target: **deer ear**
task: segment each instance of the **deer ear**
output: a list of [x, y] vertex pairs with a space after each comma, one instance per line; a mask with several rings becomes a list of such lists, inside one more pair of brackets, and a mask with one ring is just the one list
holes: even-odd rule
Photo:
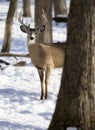
[[45, 30], [45, 25], [42, 25], [37, 29], [41, 31], [40, 32], [46, 31]]
[[20, 28], [22, 32], [27, 33], [28, 33], [27, 27], [22, 25], [21, 24]]
[[37, 28], [35, 34], [37, 35], [44, 31], [45, 31], [45, 25], [41, 25], [41, 26]]

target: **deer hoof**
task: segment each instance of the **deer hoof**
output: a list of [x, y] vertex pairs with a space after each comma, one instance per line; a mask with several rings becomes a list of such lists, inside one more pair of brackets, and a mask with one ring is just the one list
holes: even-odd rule
[[47, 99], [47, 95], [45, 95], [45, 99]]
[[40, 100], [43, 100], [43, 96], [42, 97], [41, 95]]

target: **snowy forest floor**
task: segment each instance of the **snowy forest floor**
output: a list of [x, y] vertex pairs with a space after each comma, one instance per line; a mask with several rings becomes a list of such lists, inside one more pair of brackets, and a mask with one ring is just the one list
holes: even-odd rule
[[[49, 83], [49, 96], [47, 100], [40, 101], [40, 82], [36, 68], [34, 67], [29, 58], [17, 58], [17, 59], [9, 57], [0, 57], [0, 59], [6, 60], [7, 61], [11, 63], [12, 64], [2, 71], [0, 69], [0, 130], [46, 130], [48, 127], [53, 114], [56, 102], [61, 79], [62, 69], [54, 69], [52, 72]], [[21, 32], [19, 26], [20, 28], [20, 23], [14, 19], [12, 31], [11, 52], [22, 53], [26, 53], [28, 52], [26, 42], [26, 35]], [[5, 24], [5, 20], [6, 20], [9, 3], [10, 2], [4, 1], [6, 0], [1, 0], [0, 3], [0, 50], [1, 50], [3, 43]], [[53, 41], [65, 41], [66, 39], [66, 23], [64, 23], [56, 24], [53, 20]], [[23, 60], [27, 62], [27, 66], [23, 67], [15, 67], [11, 65], [15, 63], [20, 60]], [[31, 12], [34, 13], [34, 2], [35, 1], [31, 0]], [[22, 10], [22, 5], [21, 0], [19, 0], [18, 5], [18, 10]], [[33, 27], [34, 25], [34, 17], [32, 14], [31, 26]]]

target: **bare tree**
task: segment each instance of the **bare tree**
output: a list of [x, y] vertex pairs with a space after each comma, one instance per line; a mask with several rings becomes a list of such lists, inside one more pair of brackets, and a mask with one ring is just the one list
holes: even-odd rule
[[30, 0], [23, 0], [23, 16], [27, 17], [31, 17], [31, 13]]
[[[52, 1], [50, 0], [44, 1], [46, 0], [40, 0], [40, 3], [39, 0], [35, 0], [35, 24], [36, 28], [42, 24], [45, 24], [45, 31], [42, 33], [36, 38], [36, 42], [40, 43], [41, 42], [51, 43], [52, 41], [52, 10], [51, 12], [52, 8]], [[42, 17], [42, 9], [44, 11], [46, 19], [48, 20], [45, 21]]]
[[54, 6], [54, 11], [55, 17], [58, 15], [66, 15], [67, 13], [67, 11], [66, 0], [53, 0]]
[[71, 126], [75, 126], [80, 128], [80, 130], [95, 130], [95, 0], [85, 0], [87, 1], [81, 0], [71, 0], [71, 5], [69, 18], [68, 29], [68, 33], [67, 44], [65, 61], [64, 70], [62, 77], [61, 87], [59, 93], [58, 99], [54, 115], [52, 121], [50, 125], [49, 130], [66, 130], [67, 127]]
[[10, 50], [11, 37], [11, 33], [12, 27], [13, 19], [17, 5], [17, 0], [11, 0], [10, 3], [8, 12], [6, 21], [5, 28], [4, 41], [3, 46], [1, 51], [4, 52], [9, 52]]

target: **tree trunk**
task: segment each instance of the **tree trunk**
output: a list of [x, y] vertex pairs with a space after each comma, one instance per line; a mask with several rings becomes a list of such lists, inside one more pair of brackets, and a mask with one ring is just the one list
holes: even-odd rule
[[53, 0], [54, 6], [54, 14], [56, 18], [57, 16], [58, 15], [66, 15], [67, 13], [67, 11], [66, 0]]
[[30, 0], [23, 0], [23, 16], [26, 17], [31, 17], [31, 13]]
[[[46, 0], [42, 0], [38, 1], [40, 0], [35, 0], [35, 26], [36, 28], [43, 24], [46, 26], [45, 31], [38, 36], [36, 38], [36, 42], [40, 43], [39, 42], [51, 43], [52, 41], [52, 1], [50, 0], [44, 1]], [[44, 10], [46, 19], [47, 19], [47, 21], [43, 20], [42, 17], [42, 10]]]
[[10, 3], [8, 12], [6, 22], [5, 28], [4, 41], [2, 49], [2, 52], [9, 52], [10, 51], [11, 37], [11, 33], [12, 27], [13, 19], [17, 5], [17, 0], [11, 0]]
[[60, 89], [57, 103], [54, 115], [52, 121], [50, 125], [49, 130], [61, 130], [65, 129], [70, 126], [75, 126], [79, 128], [81, 128], [81, 130], [95, 130], [95, 0], [85, 0], [87, 1], [81, 0], [71, 0], [71, 5], [69, 19], [68, 26], [66, 55], [65, 58], [64, 72], [62, 76], [61, 88]]

